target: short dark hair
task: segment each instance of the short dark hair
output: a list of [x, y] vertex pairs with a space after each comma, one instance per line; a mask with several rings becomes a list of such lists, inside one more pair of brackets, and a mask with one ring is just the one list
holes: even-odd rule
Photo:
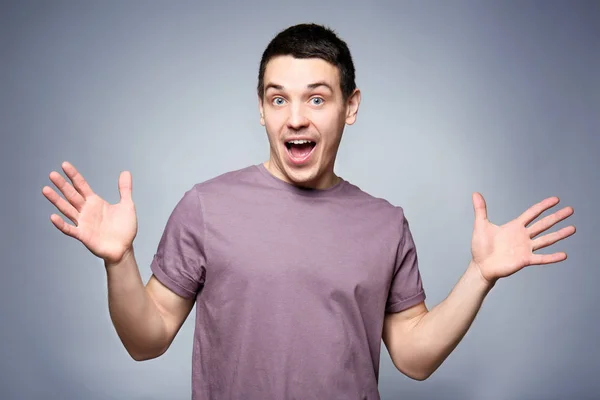
[[258, 81], [258, 95], [262, 98], [264, 94], [264, 76], [267, 64], [273, 57], [290, 55], [296, 58], [320, 58], [337, 67], [339, 72], [341, 89], [344, 99], [348, 98], [356, 88], [355, 79], [355, 70], [350, 51], [346, 43], [330, 28], [312, 23], [293, 25], [278, 33], [270, 42], [263, 53], [260, 63]]

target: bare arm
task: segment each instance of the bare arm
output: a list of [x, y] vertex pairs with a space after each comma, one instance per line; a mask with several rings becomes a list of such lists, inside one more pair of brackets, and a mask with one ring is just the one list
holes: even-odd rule
[[480, 194], [474, 193], [475, 226], [472, 241], [472, 259], [465, 273], [445, 300], [429, 312], [423, 303], [399, 313], [385, 316], [383, 339], [397, 368], [408, 376], [418, 380], [426, 379], [438, 368], [463, 338], [476, 316], [487, 294], [499, 279], [507, 277], [528, 266], [556, 263], [566, 259], [566, 253], [558, 252], [551, 254], [536, 254], [532, 252], [551, 245], [574, 234], [575, 226], [569, 226], [542, 236], [538, 236], [557, 223], [569, 217], [573, 212], [572, 207], [566, 207], [532, 224], [534, 220], [546, 210], [559, 203], [559, 199], [555, 197], [548, 198], [531, 207], [517, 218], [502, 226], [496, 226], [488, 221], [485, 201]]
[[133, 242], [137, 232], [137, 218], [132, 197], [132, 176], [127, 170], [120, 173], [119, 182], [120, 201], [115, 204], [110, 204], [96, 194], [84, 178], [71, 163], [65, 162], [61, 166], [72, 184], [55, 171], [50, 173], [49, 178], [65, 197], [60, 196], [50, 186], [45, 186], [42, 190], [43, 195], [67, 218], [72, 221], [73, 225], [67, 223], [58, 214], [52, 214], [50, 220], [64, 235], [77, 239], [96, 256], [104, 260], [107, 275], [109, 308], [110, 315], [120, 339], [131, 356], [136, 360], [143, 360], [157, 357], [165, 352], [193, 307], [193, 300], [180, 297], [161, 284], [153, 275], [146, 286], [143, 285], [133, 250]]
[[493, 286], [482, 278], [478, 270], [471, 264], [447, 298], [430, 311], [421, 303], [402, 312], [386, 315], [383, 334], [383, 340], [397, 369], [413, 379], [423, 380], [430, 376], [444, 361], [455, 348], [467, 332], [478, 312], [486, 295]]
[[116, 264], [105, 263], [108, 282], [108, 294], [109, 310], [113, 324], [124, 346], [133, 359], [140, 361], [155, 358], [163, 354], [168, 348], [193, 307], [194, 299], [186, 299], [174, 293], [161, 283], [152, 275], [146, 286], [143, 285], [133, 250], [126, 253], [122, 260]]

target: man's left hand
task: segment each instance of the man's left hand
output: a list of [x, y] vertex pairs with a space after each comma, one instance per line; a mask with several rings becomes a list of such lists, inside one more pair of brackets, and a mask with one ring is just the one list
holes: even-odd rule
[[572, 215], [574, 211], [572, 207], [566, 207], [528, 226], [545, 211], [558, 204], [560, 200], [556, 197], [550, 197], [531, 207], [515, 219], [501, 226], [491, 223], [487, 218], [487, 210], [485, 201], [481, 193], [473, 193], [473, 203], [475, 214], [474, 230], [472, 240], [472, 252], [473, 262], [478, 268], [483, 278], [491, 284], [495, 283], [498, 279], [509, 276], [529, 265], [540, 265], [554, 263], [565, 260], [567, 256], [565, 252], [557, 252], [550, 254], [534, 254], [534, 251], [544, 248], [572, 235], [575, 233], [575, 227], [571, 225], [554, 232], [539, 236], [543, 232]]

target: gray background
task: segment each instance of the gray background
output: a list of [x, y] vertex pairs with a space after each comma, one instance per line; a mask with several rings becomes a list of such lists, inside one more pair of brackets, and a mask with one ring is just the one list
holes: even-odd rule
[[600, 218], [597, 213], [600, 111], [600, 1], [458, 2], [413, 1], [368, 3], [294, 2], [215, 3], [151, 1], [3, 2], [0, 8], [0, 147], [1, 187], [0, 396], [4, 399], [187, 399], [190, 395], [193, 312], [166, 356], [139, 364], [129, 358], [116, 335], [108, 316], [105, 273], [102, 264], [78, 242], [61, 234], [48, 219], [54, 208], [40, 193], [50, 174], [66, 159], [78, 167], [96, 191], [110, 202], [118, 201], [117, 180], [120, 170], [132, 171], [139, 224], [135, 248], [144, 281], [150, 276], [149, 265], [169, 214], [184, 192], [197, 182], [268, 158], [267, 136], [259, 123], [255, 90], [259, 57], [272, 35], [291, 24], [312, 21], [330, 25], [348, 42], [354, 57], [363, 100], [356, 125], [346, 129], [336, 172], [371, 193], [404, 207], [418, 247], [429, 308], [443, 300], [468, 265], [473, 216], [471, 192], [483, 192], [492, 222], [505, 223], [539, 200], [555, 194], [574, 209], [578, 234], [551, 249], [567, 251], [569, 259], [558, 265], [532, 267], [500, 282], [488, 297], [470, 332], [441, 368], [428, 381], [415, 382], [395, 371], [383, 346], [380, 387], [383, 399], [600, 399], [598, 253]]

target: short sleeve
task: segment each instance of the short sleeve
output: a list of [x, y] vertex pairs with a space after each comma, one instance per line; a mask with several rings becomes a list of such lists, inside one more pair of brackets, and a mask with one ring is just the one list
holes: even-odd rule
[[401, 311], [417, 304], [425, 300], [426, 296], [422, 283], [420, 274], [416, 247], [407, 221], [401, 208], [401, 213], [402, 229], [396, 257], [396, 263], [388, 296], [386, 307], [386, 313], [393, 313]]
[[204, 227], [204, 223], [200, 198], [196, 189], [192, 188], [184, 194], [182, 198], [177, 204], [169, 217], [151, 264], [151, 271], [162, 284], [177, 294], [185, 298], [194, 298], [204, 285], [206, 267]]

